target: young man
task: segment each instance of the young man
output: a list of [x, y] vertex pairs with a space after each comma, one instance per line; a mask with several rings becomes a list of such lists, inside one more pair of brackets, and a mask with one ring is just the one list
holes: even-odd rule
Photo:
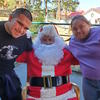
[[22, 8], [19, 8], [12, 12], [13, 13], [9, 16], [9, 20], [4, 22], [0, 22], [0, 96], [2, 100], [22, 100], [21, 91], [21, 84], [19, 79], [15, 73], [14, 68], [14, 63], [16, 59], [24, 50], [29, 51], [32, 49], [32, 42], [30, 38], [27, 38], [26, 33], [26, 32], [29, 28], [31, 24], [32, 20], [32, 16], [30, 12], [26, 9]]
[[30, 52], [24, 52], [18, 57], [17, 61], [19, 62], [23, 62], [27, 63], [28, 67], [28, 79], [30, 80], [29, 83], [30, 85], [26, 88], [28, 88], [28, 93], [27, 100], [78, 100], [76, 96], [75, 92], [72, 88], [72, 86], [70, 82], [69, 76], [71, 73], [71, 64], [78, 64], [77, 60], [73, 57], [69, 51], [65, 49], [65, 45], [64, 41], [60, 37], [57, 32], [56, 28], [52, 25], [46, 25], [39, 29], [38, 35], [33, 45], [33, 50]]

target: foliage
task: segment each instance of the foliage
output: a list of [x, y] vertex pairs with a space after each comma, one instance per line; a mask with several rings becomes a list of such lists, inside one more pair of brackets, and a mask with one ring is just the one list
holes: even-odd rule
[[8, 9], [7, 10], [3, 9], [4, 10], [0, 10], [0, 17], [8, 17], [9, 15], [12, 11]]
[[[39, 13], [39, 15], [35, 18], [34, 18], [33, 22], [44, 22], [44, 14], [43, 13]], [[32, 27], [31, 25], [30, 29], [32, 32], [37, 32], [37, 30], [40, 25], [38, 24], [32, 24]], [[33, 16], [35, 16], [34, 14]]]
[[4, 0], [0, 0], [0, 6], [3, 6], [4, 2]]
[[[33, 18], [33, 22], [44, 22], [44, 15], [45, 17], [44, 13], [45, 14], [43, 10], [41, 9], [41, 5], [42, 1], [40, 0], [34, 0], [34, 4], [32, 5], [30, 4], [30, 0], [27, 6], [26, 7], [31, 11]], [[31, 31], [35, 33], [37, 32], [37, 30], [40, 25], [38, 24], [32, 24], [32, 26], [30, 28]]]
[[57, 8], [58, 6], [57, 7], [58, 2], [59, 2], [61, 6], [61, 9], [65, 9], [67, 11], [75, 11], [78, 5], [79, 5], [79, 1], [77, 0], [52, 0], [52, 3], [50, 3], [54, 6], [52, 7], [51, 5], [52, 8], [57, 9], [59, 8]]
[[34, 9], [41, 9], [42, 0], [41, 2], [41, 0], [37, 0], [37, 3], [36, 1]]
[[62, 0], [62, 4], [64, 9], [66, 9], [66, 11], [75, 11], [77, 6], [78, 6], [79, 3], [78, 0], [73, 0], [75, 1], [71, 0]]
[[8, 9], [14, 9], [16, 5], [16, 0], [8, 0]]
[[[34, 1], [33, 5], [30, 4], [30, 0], [29, 1], [29, 5], [28, 3], [27, 8], [32, 12], [33, 18], [33, 22], [44, 22], [45, 17], [46, 13], [46, 9], [48, 9], [48, 13], [51, 13], [55, 15], [58, 8], [56, 7], [58, 7], [57, 4], [58, 4], [58, 0], [35, 0]], [[75, 11], [75, 10], [78, 5], [78, 0], [60, 0], [59, 1], [61, 1], [60, 4], [61, 2], [61, 6], [62, 8], [60, 9], [64, 9], [67, 11], [65, 12], [70, 11]], [[41, 25], [37, 24], [33, 24], [30, 29], [32, 32], [37, 32], [37, 28]], [[43, 1], [45, 2], [45, 6], [43, 10], [43, 8], [41, 8], [41, 3], [42, 5]], [[52, 6], [49, 6], [50, 5]]]

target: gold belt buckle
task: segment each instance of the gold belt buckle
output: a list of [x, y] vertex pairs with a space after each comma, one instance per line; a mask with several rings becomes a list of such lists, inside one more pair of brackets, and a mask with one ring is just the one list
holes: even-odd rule
[[[52, 88], [52, 78], [49, 74], [48, 76], [43, 76], [43, 85], [45, 89], [48, 88]], [[47, 81], [47, 86], [46, 84]]]

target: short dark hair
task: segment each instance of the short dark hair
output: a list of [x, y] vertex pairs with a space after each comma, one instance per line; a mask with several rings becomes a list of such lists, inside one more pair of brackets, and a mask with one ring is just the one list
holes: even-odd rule
[[76, 16], [72, 18], [71, 24], [71, 28], [73, 23], [75, 20], [81, 20], [88, 24], [88, 25], [92, 25], [91, 24], [83, 15], [76, 15]]
[[26, 16], [31, 22], [32, 20], [32, 15], [30, 11], [24, 8], [18, 8], [12, 12], [11, 16], [14, 18], [18, 17], [21, 13], [22, 14]]

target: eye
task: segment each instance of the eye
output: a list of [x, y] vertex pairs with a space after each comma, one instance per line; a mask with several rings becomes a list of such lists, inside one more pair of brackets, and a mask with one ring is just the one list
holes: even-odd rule
[[52, 39], [50, 38], [47, 40], [52, 41]]
[[23, 25], [21, 22], [17, 20], [17, 21], [20, 26], [24, 26]]
[[24, 26], [21, 22], [17, 20], [17, 23], [26, 30], [30, 30], [29, 29], [28, 27], [24, 27]]
[[42, 38], [43, 42], [44, 41], [48, 40], [46, 38]]
[[24, 28], [25, 30], [29, 30], [29, 28], [25, 27]]
[[71, 29], [74, 31], [77, 31], [77, 28], [75, 27]]

